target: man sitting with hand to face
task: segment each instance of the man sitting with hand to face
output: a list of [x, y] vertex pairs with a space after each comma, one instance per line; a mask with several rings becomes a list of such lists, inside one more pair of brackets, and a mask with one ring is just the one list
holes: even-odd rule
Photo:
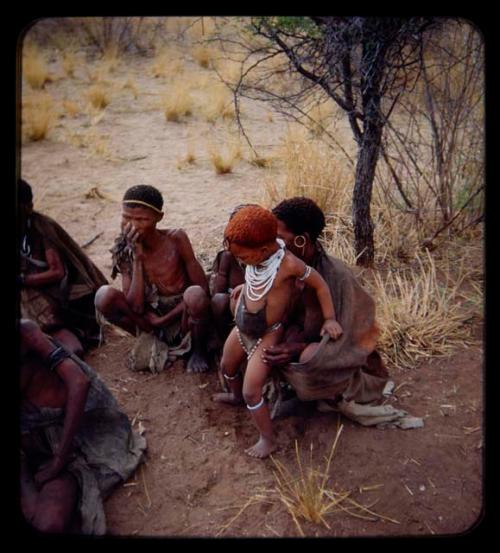
[[200, 264], [195, 257], [191, 243], [185, 231], [181, 229], [158, 229], [157, 225], [163, 218], [163, 197], [156, 188], [146, 185], [138, 185], [128, 189], [123, 197], [121, 232], [113, 248], [113, 278], [120, 272], [122, 276], [122, 292], [110, 286], [103, 286], [97, 291], [95, 303], [97, 310], [109, 321], [133, 334], [142, 331], [130, 358], [130, 365], [133, 370], [149, 368], [153, 372], [160, 372], [168, 361], [191, 351], [187, 366], [188, 372], [203, 372], [208, 370], [207, 338], [210, 320], [210, 303], [207, 278]]

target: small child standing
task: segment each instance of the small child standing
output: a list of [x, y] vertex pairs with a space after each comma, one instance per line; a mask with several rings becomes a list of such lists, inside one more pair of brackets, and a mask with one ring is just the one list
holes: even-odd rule
[[[262, 390], [270, 371], [269, 367], [263, 362], [261, 355], [264, 348], [277, 344], [283, 336], [283, 322], [289, 309], [289, 305], [296, 278], [302, 280], [304, 284], [315, 289], [324, 319], [321, 334], [329, 334], [332, 339], [337, 339], [342, 333], [342, 328], [336, 320], [333, 303], [329, 288], [317, 271], [310, 267], [286, 249], [283, 241], [277, 239], [277, 219], [271, 212], [259, 206], [251, 205], [242, 208], [233, 216], [226, 227], [224, 235], [226, 246], [235, 258], [246, 265], [244, 286], [236, 304], [235, 317], [236, 325], [228, 336], [224, 346], [221, 363], [221, 371], [231, 392], [215, 394], [214, 400], [236, 405], [244, 401], [260, 434], [258, 442], [245, 451], [252, 457], [265, 458], [277, 448], [268, 408], [262, 395]], [[246, 356], [247, 366], [243, 381], [238, 370]]]

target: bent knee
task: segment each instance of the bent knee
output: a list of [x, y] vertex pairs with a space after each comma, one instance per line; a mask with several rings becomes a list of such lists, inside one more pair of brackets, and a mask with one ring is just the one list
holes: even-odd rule
[[197, 285], [192, 285], [186, 289], [183, 295], [183, 299], [187, 307], [190, 312], [197, 312], [209, 309], [210, 305], [210, 300], [206, 292], [201, 286]]
[[317, 351], [319, 346], [319, 343], [311, 343], [303, 350], [300, 356], [299, 361], [301, 363], [305, 363], [309, 361], [310, 361]]
[[253, 390], [243, 389], [243, 397], [246, 404], [250, 406], [254, 406], [258, 404], [261, 400], [263, 396], [262, 395], [262, 390], [260, 387], [259, 389]]
[[97, 290], [95, 295], [94, 302], [96, 308], [103, 313], [105, 313], [109, 311], [111, 307], [116, 301], [117, 297], [120, 293], [117, 289], [110, 285], [103, 285]]
[[215, 315], [221, 315], [227, 311], [229, 307], [229, 295], [225, 293], [216, 293], [211, 299], [212, 310]]
[[57, 517], [49, 512], [45, 512], [36, 515], [31, 524], [39, 531], [43, 533], [52, 534], [56, 534], [63, 533], [66, 529], [65, 521], [59, 517]]

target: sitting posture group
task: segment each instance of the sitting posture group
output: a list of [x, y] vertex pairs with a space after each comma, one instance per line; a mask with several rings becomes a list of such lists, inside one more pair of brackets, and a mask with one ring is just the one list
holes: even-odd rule
[[[216, 362], [223, 390], [212, 398], [216, 401], [235, 406], [245, 404], [259, 433], [258, 441], [246, 451], [252, 457], [265, 458], [278, 447], [264, 390], [271, 377], [286, 384], [298, 401], [316, 401], [319, 409], [337, 410], [363, 424], [371, 424], [369, 412], [360, 408], [380, 401], [389, 377], [375, 348], [378, 335], [374, 303], [344, 262], [327, 255], [319, 240], [325, 224], [324, 213], [310, 198], [298, 197], [284, 200], [270, 211], [253, 203], [236, 207], [230, 217], [223, 236], [224, 249], [217, 254], [209, 279], [195, 255], [185, 230], [156, 228], [163, 217], [163, 195], [153, 186], [139, 185], [128, 189], [123, 196], [120, 233], [112, 249], [112, 279], [121, 274], [121, 289], [110, 284], [82, 250], [54, 220], [33, 211], [31, 187], [24, 180], [19, 182], [21, 270], [19, 280], [21, 295], [22, 472], [21, 503], [24, 516], [36, 529], [60, 532], [76, 524], [83, 533], [105, 533], [102, 499], [119, 483], [127, 479], [142, 461], [146, 446], [144, 438], [135, 434], [107, 388], [93, 370], [80, 359], [86, 348], [96, 344], [106, 324], [117, 325], [136, 338], [127, 359], [130, 369], [160, 372], [177, 358], [185, 358], [188, 372], [206, 372]], [[376, 412], [375, 421], [394, 420], [403, 413]]]

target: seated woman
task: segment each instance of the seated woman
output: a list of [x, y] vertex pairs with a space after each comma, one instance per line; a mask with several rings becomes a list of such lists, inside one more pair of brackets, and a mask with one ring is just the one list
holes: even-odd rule
[[288, 249], [307, 264], [316, 269], [328, 284], [333, 298], [336, 316], [343, 330], [342, 336], [334, 341], [320, 335], [322, 320], [321, 310], [314, 292], [306, 288], [300, 289], [301, 283], [297, 283], [300, 301], [294, 303], [298, 307], [293, 316], [293, 324], [289, 324], [282, 343], [265, 348], [263, 358], [266, 363], [279, 371], [280, 376], [288, 382], [302, 401], [321, 400], [322, 405], [338, 405], [339, 401], [366, 404], [380, 399], [388, 378], [388, 374], [376, 349], [376, 343], [379, 333], [375, 318], [375, 305], [373, 299], [361, 286], [350, 269], [342, 261], [326, 254], [318, 239], [325, 226], [324, 214], [312, 199], [296, 197], [281, 202], [272, 210], [278, 220], [278, 235], [285, 243]]
[[107, 282], [102, 273], [79, 246], [58, 223], [49, 217], [33, 210], [33, 196], [31, 186], [21, 178], [18, 182], [18, 193], [20, 236], [20, 273], [19, 277], [21, 316], [35, 320], [44, 332], [48, 333], [64, 343], [74, 352], [81, 355], [85, 346], [98, 345], [100, 330], [95, 316], [94, 299], [96, 290]]

